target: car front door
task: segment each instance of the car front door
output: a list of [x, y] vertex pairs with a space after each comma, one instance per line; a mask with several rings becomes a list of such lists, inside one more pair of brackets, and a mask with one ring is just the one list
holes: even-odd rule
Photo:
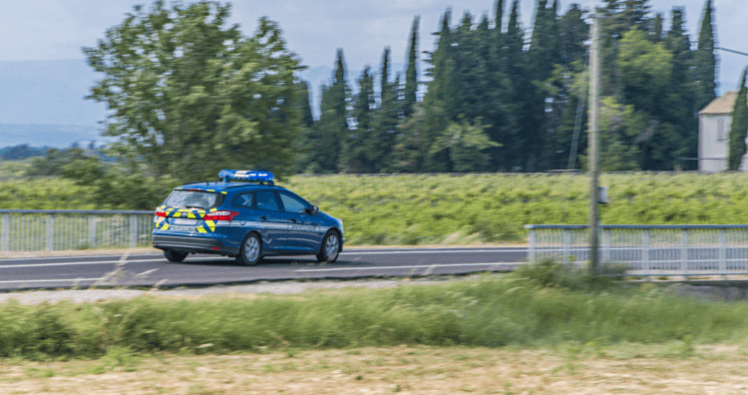
[[288, 192], [278, 191], [285, 213], [289, 216], [290, 222], [287, 239], [289, 244], [293, 246], [297, 249], [313, 252], [318, 249], [317, 233], [318, 223], [312, 219], [308, 212], [311, 206], [302, 199]]
[[256, 216], [266, 238], [263, 242], [263, 249], [269, 251], [281, 251], [285, 249], [285, 243], [283, 239], [285, 239], [289, 224], [281, 211], [281, 207], [274, 191], [270, 190], [261, 190], [255, 192], [255, 200]]

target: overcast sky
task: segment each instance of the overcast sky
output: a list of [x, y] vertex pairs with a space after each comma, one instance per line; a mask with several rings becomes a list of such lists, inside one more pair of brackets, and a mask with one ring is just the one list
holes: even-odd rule
[[[466, 9], [477, 17], [486, 12], [493, 16], [493, 0], [380, 0], [376, 1], [342, 0], [233, 0], [233, 21], [240, 24], [246, 34], [253, 33], [258, 17], [267, 16], [281, 24], [291, 49], [300, 55], [306, 65], [311, 67], [332, 66], [336, 48], [343, 48], [349, 68], [359, 71], [365, 64], [378, 65], [383, 47], [390, 44], [393, 51], [393, 62], [404, 62], [407, 37], [414, 15], [421, 15], [421, 49], [432, 50], [434, 40], [430, 33], [437, 29], [440, 16], [447, 7], [452, 6], [455, 24]], [[33, 60], [82, 59], [81, 46], [93, 46], [107, 28], [119, 23], [134, 4], [150, 4], [152, 1], [122, 0], [29, 0], [18, 1], [4, 0], [0, 17], [0, 60], [18, 61]], [[746, 0], [715, 0], [719, 45], [748, 53], [748, 5]], [[685, 6], [689, 32], [695, 40], [705, 0], [651, 0], [653, 11], [663, 12], [669, 21], [671, 9], [675, 6]], [[737, 85], [739, 73], [748, 63], [748, 57], [721, 52], [721, 73], [718, 79], [727, 83], [730, 90]], [[523, 26], [529, 29], [534, 11], [535, 0], [521, 0]], [[602, 2], [590, 0], [561, 0], [561, 9], [564, 13], [571, 3], [580, 3], [587, 9]]]

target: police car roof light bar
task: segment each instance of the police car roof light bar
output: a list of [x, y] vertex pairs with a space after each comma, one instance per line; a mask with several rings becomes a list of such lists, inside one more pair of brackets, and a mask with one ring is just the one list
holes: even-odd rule
[[274, 174], [267, 172], [253, 171], [249, 171], [231, 170], [225, 169], [220, 172], [219, 176], [224, 182], [228, 183], [232, 181], [242, 181], [259, 182], [261, 183], [266, 182], [271, 183], [274, 178]]

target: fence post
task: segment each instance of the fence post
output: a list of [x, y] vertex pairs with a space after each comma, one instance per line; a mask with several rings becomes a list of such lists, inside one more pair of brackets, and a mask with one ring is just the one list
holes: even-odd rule
[[719, 271], [721, 275], [725, 276], [727, 271], [726, 266], [726, 229], [720, 229], [719, 238]]
[[0, 250], [5, 251], [10, 251], [10, 219], [9, 215], [3, 215], [0, 219]]
[[95, 249], [96, 247], [96, 216], [94, 215], [90, 215], [89, 217], [88, 234], [88, 239], [89, 249]]
[[681, 233], [681, 253], [680, 251], [681, 259], [681, 267], [683, 276], [688, 279], [688, 229], [683, 229]]
[[534, 264], [535, 262], [535, 230], [531, 228], [529, 230], [529, 262]]
[[[601, 268], [609, 263], [611, 259], [611, 234], [610, 236], [611, 231], [608, 229], [603, 229], [603, 252], [602, 257]], [[603, 272], [602, 270], [599, 272]]]
[[130, 247], [134, 249], [137, 245], [137, 239], [138, 233], [137, 229], [138, 221], [137, 215], [131, 215], [130, 218]]
[[648, 229], [645, 229], [642, 234], [642, 267], [644, 274], [649, 281], [649, 276], [651, 275], [650, 268], [649, 256], [649, 252], [650, 234]]
[[570, 259], [571, 251], [570, 253], [571, 243], [571, 230], [567, 229], [564, 229], [562, 234], [563, 240], [563, 255], [564, 265], [568, 266], [570, 263]]
[[55, 215], [51, 214], [47, 216], [46, 231], [46, 251], [54, 251], [54, 237]]

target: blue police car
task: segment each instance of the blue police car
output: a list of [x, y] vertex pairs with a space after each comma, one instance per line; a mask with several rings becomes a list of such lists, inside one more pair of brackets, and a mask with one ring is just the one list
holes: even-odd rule
[[189, 253], [208, 253], [235, 257], [241, 265], [256, 265], [264, 256], [289, 255], [316, 255], [318, 261], [331, 263], [336, 261], [343, 247], [344, 233], [342, 221], [320, 212], [318, 208], [294, 193], [282, 187], [274, 185], [274, 176], [267, 172], [223, 170], [218, 174], [222, 181], [190, 184], [176, 188], [156, 211], [152, 238], [153, 246], [164, 251], [165, 258], [173, 262], [182, 262]]

